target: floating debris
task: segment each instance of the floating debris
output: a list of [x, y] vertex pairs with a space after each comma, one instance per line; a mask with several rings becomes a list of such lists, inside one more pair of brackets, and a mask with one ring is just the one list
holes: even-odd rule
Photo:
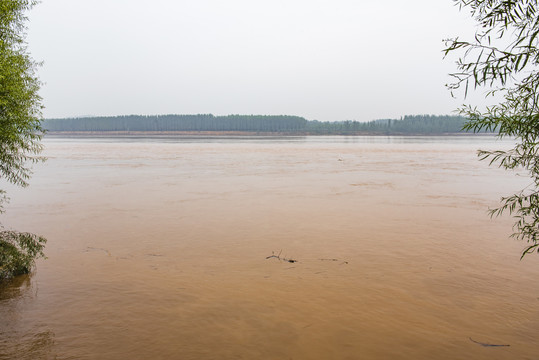
[[473, 340], [471, 337], [469, 337], [470, 341], [471, 341], [484, 347], [508, 347], [511, 345], [503, 344], [495, 344], [485, 343]]
[[282, 250], [280, 250], [279, 254], [275, 255], [275, 253], [276, 252], [272, 251], [272, 255], [266, 257], [266, 259], [275, 258], [276, 258], [280, 261], [286, 261], [284, 262], [295, 263], [299, 261], [295, 259], [293, 259], [282, 257], [281, 256]]
[[108, 250], [103, 248], [87, 247], [85, 251], [83, 252], [96, 251], [102, 251], [108, 254], [108, 256], [111, 256], [110, 250], [109, 252]]
[[[317, 260], [324, 261], [332, 261], [334, 262], [341, 261], [341, 260], [334, 258], [320, 258]], [[340, 265], [344, 264], [348, 264], [348, 261], [342, 261]]]

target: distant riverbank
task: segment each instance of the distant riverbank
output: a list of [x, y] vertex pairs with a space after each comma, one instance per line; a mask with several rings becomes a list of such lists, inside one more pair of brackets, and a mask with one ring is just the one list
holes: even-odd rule
[[238, 131], [48, 131], [45, 135], [60, 136], [149, 136], [236, 136], [240, 137], [263, 136], [289, 136], [293, 137], [302, 136], [495, 136], [491, 133], [480, 133], [478, 134], [461, 132], [443, 133], [432, 133], [428, 134], [422, 133], [393, 133], [389, 134], [385, 133], [360, 132], [340, 133], [324, 133], [302, 132], [260, 132]]
[[449, 116], [421, 115], [405, 116], [399, 119], [383, 119], [366, 122], [352, 120], [329, 122], [322, 122], [289, 115], [238, 115], [216, 116], [209, 114], [200, 114], [196, 115], [153, 115], [149, 116], [137, 115], [106, 117], [67, 118], [59, 119], [45, 119], [42, 124], [43, 129], [54, 134], [85, 135], [105, 134], [110, 135], [196, 135], [211, 136], [215, 135], [238, 136], [306, 136], [321, 135], [325, 136], [336, 135], [356, 136], [419, 135], [452, 135], [465, 133], [462, 129], [467, 119], [459, 116]]

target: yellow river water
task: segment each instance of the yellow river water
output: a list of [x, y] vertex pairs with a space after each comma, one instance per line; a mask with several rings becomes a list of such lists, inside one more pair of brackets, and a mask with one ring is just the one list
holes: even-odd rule
[[[478, 161], [475, 152], [478, 148], [508, 148], [509, 142], [499, 143], [488, 137], [414, 138], [385, 137], [225, 138], [45, 138], [46, 163], [35, 165], [30, 187], [23, 189], [7, 187], [11, 200], [0, 220], [5, 227], [47, 236], [46, 259], [38, 260], [35, 272], [0, 288], [0, 359], [486, 359], [539, 359], [539, 258], [535, 254], [518, 261], [525, 244], [510, 238], [512, 218], [489, 219], [487, 209], [498, 204], [500, 195], [507, 195], [527, 185], [528, 180]], [[272, 254], [298, 262], [268, 258]], [[511, 345], [494, 347], [480, 344]]]

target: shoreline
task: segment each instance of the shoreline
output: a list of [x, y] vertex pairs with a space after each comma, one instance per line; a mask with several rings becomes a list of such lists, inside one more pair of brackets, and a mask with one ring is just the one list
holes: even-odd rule
[[362, 132], [342, 133], [323, 133], [301, 132], [260, 132], [238, 131], [47, 131], [44, 135], [60, 136], [85, 136], [89, 137], [94, 136], [123, 136], [127, 137], [134, 136], [182, 136], [205, 137], [231, 136], [246, 137], [258, 136], [262, 137], [266, 136], [270, 137], [281, 136], [292, 137], [315, 136], [407, 136], [496, 136], [496, 133], [469, 133], [465, 132], [449, 133], [381, 133]]

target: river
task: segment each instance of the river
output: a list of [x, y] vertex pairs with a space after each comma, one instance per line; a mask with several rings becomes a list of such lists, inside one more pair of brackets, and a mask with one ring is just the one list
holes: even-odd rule
[[[510, 239], [512, 220], [509, 216], [490, 219], [486, 210], [497, 205], [500, 197], [517, 191], [530, 183], [526, 178], [477, 161], [476, 150], [506, 148], [512, 144], [486, 136], [426, 137], [60, 137], [44, 138], [46, 163], [35, 165], [29, 188], [5, 187], [11, 200], [0, 220], [4, 227], [41, 234], [47, 238], [46, 259], [38, 259], [36, 272], [0, 288], [0, 359], [485, 359], [533, 359], [539, 352], [539, 258], [532, 254], [518, 261], [525, 243]], [[495, 347], [480, 344], [511, 345]]]

